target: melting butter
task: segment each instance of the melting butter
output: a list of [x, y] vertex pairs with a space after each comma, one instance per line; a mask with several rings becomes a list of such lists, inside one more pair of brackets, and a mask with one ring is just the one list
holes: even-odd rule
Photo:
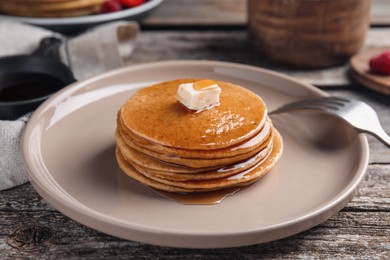
[[177, 98], [179, 102], [191, 110], [200, 111], [214, 106], [219, 105], [219, 97], [221, 92], [221, 88], [214, 82], [210, 80], [203, 80], [192, 83], [188, 83], [180, 84], [178, 88], [177, 94]]

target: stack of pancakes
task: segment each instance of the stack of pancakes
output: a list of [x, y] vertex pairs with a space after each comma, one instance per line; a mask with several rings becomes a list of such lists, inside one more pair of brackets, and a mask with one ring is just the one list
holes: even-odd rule
[[179, 84], [194, 82], [198, 79], [182, 79], [162, 83], [139, 90], [124, 104], [118, 112], [116, 138], [117, 147], [116, 152], [117, 160], [121, 169], [128, 175], [138, 181], [154, 188], [171, 192], [202, 192], [238, 186], [245, 186], [254, 182], [269, 172], [279, 159], [281, 155], [283, 146], [281, 137], [268, 116], [266, 106], [261, 98], [252, 92], [242, 87], [227, 82], [215, 81], [222, 90], [220, 97], [220, 105], [204, 111], [198, 112], [189, 110], [177, 101], [176, 94]]
[[17, 16], [34, 17], [64, 17], [79, 16], [88, 15], [96, 13], [100, 11], [101, 6], [105, 0], [2, 0], [0, 3], [0, 12], [5, 14]]

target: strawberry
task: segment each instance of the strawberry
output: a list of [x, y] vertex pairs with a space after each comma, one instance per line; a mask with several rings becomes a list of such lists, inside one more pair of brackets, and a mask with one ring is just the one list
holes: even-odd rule
[[127, 7], [135, 7], [140, 5], [144, 3], [146, 1], [144, 0], [119, 0], [121, 4]]
[[101, 9], [101, 13], [108, 13], [120, 11], [122, 8], [121, 4], [120, 4], [119, 0], [107, 0], [102, 4]]
[[381, 74], [390, 75], [390, 51], [388, 51], [381, 53], [381, 54], [370, 59], [369, 64], [370, 69], [372, 72]]

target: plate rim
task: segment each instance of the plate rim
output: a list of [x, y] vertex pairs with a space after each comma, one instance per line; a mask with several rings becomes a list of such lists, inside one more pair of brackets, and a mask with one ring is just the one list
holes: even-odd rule
[[7, 19], [42, 26], [55, 27], [59, 27], [65, 26], [69, 27], [74, 26], [80, 26], [94, 24], [102, 23], [115, 20], [129, 18], [132, 16], [140, 15], [152, 10], [161, 4], [165, 0], [150, 0], [139, 6], [112, 13], [81, 16], [74, 17], [54, 18], [46, 18], [30, 17], [14, 16], [0, 13], [0, 19]]
[[[368, 165], [369, 155], [369, 148], [366, 136], [362, 134], [357, 134], [359, 145], [360, 143], [362, 157], [350, 183], [335, 196], [331, 198], [326, 205], [315, 208], [302, 216], [266, 227], [227, 233], [225, 232], [215, 232], [211, 234], [183, 231], [180, 232], [161, 229], [157, 230], [146, 225], [131, 223], [111, 217], [86, 207], [80, 203], [84, 208], [75, 209], [74, 205], [60, 198], [58, 194], [50, 194], [41, 183], [35, 179], [28, 161], [28, 135], [34, 127], [33, 122], [37, 121], [46, 106], [59, 97], [66, 95], [68, 91], [75, 91], [83, 88], [91, 82], [98, 81], [103, 78], [111, 77], [129, 71], [134, 71], [169, 65], [174, 66], [193, 65], [197, 66], [214, 67], [218, 66], [248, 70], [254, 70], [269, 75], [278, 77], [288, 81], [292, 81], [310, 90], [311, 93], [321, 96], [328, 96], [328, 94], [310, 84], [301, 81], [284, 74], [266, 69], [243, 64], [228, 62], [205, 60], [183, 60], [163, 61], [139, 64], [110, 71], [88, 79], [74, 83], [57, 92], [42, 104], [34, 113], [27, 124], [22, 139], [22, 149], [23, 159], [25, 167], [28, 171], [28, 176], [34, 188], [46, 201], [63, 214], [86, 226], [105, 233], [130, 240], [129, 237], [119, 235], [101, 227], [96, 227], [96, 220], [102, 225], [114, 226], [118, 228], [123, 227], [131, 228], [134, 233], [141, 233], [147, 232], [150, 236], [183, 236], [201, 239], [236, 237], [260, 234], [258, 233], [271, 232], [277, 229], [304, 222], [309, 219], [318, 218], [312, 223], [307, 224], [302, 230], [268, 240], [262, 241], [259, 239], [250, 243], [245, 242], [234, 245], [230, 243], [223, 245], [205, 245], [200, 247], [195, 245], [191, 246], [183, 240], [182, 244], [173, 244], [169, 241], [161, 241], [161, 243], [151, 242], [150, 239], [140, 239], [130, 238], [133, 240], [145, 243], [186, 248], [224, 248], [234, 246], [242, 246], [271, 241], [292, 235], [301, 232], [319, 224], [342, 209], [352, 198], [355, 194], [357, 188], [366, 174]], [[89, 219], [93, 218], [93, 223], [86, 221], [80, 221], [79, 215], [83, 216], [88, 215]]]

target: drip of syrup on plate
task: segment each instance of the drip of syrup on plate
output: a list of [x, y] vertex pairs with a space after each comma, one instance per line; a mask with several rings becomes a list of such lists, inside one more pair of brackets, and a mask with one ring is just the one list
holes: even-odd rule
[[227, 188], [219, 190], [212, 191], [206, 192], [184, 193], [177, 193], [162, 191], [156, 189], [152, 189], [157, 193], [167, 198], [182, 204], [189, 205], [211, 205], [218, 204], [223, 201], [227, 197], [236, 193], [244, 188], [241, 187], [233, 187], [231, 188]]

